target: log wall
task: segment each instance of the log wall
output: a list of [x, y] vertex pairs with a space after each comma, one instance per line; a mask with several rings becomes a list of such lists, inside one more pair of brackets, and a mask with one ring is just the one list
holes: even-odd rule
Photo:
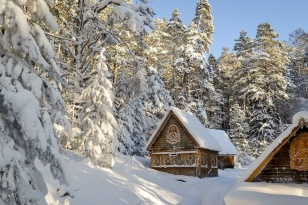
[[218, 167], [219, 169], [230, 168], [234, 168], [234, 156], [232, 155], [218, 155]]
[[[163, 150], [182, 149], [196, 149], [198, 146], [194, 141], [188, 132], [182, 126], [178, 121], [173, 114], [172, 114], [169, 119], [166, 123], [157, 137], [151, 148], [151, 150], [156, 150], [154, 151]], [[181, 141], [175, 144], [171, 144], [167, 143], [166, 138], [168, 131], [169, 126], [173, 124], [175, 124], [178, 128], [181, 137]]]
[[[159, 129], [161, 129], [158, 135], [152, 145], [150, 150], [151, 152], [151, 168], [161, 171], [173, 174], [180, 175], [194, 176], [202, 178], [207, 177], [218, 176], [218, 165], [217, 156], [218, 152], [200, 148], [193, 138], [175, 116], [174, 114], [171, 114], [169, 118], [165, 124]], [[169, 127], [175, 124], [180, 134], [180, 142], [173, 144], [168, 143], [166, 136], [168, 135]]]
[[192, 151], [166, 152], [153, 152], [151, 156], [151, 167], [156, 170], [163, 171], [168, 173], [175, 174], [200, 177], [200, 178], [218, 176], [218, 169], [217, 152], [212, 151], [203, 149], [203, 150], [200, 149]]
[[[289, 156], [290, 145], [292, 142], [296, 137], [291, 137], [287, 143], [277, 152], [269, 162], [255, 178], [253, 181], [256, 182], [260, 182], [262, 181], [276, 183], [308, 183], [308, 171], [300, 171], [293, 169], [290, 168], [290, 154]], [[297, 137], [300, 133], [304, 132], [308, 132], [307, 128], [304, 128], [299, 130], [296, 135]]]

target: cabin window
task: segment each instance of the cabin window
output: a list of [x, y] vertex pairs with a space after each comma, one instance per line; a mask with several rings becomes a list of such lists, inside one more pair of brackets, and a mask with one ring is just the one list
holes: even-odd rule
[[177, 142], [181, 142], [181, 138], [180, 133], [178, 127], [174, 124], [173, 124], [169, 126], [168, 131], [166, 138], [166, 142], [173, 145], [174, 144], [179, 143]]
[[290, 159], [290, 168], [293, 169], [300, 171], [308, 171], [308, 133], [301, 133], [296, 137], [290, 145], [290, 153], [289, 151]]
[[212, 157], [211, 163], [212, 161], [211, 166], [213, 168], [217, 168], [218, 167], [217, 164], [217, 156], [216, 155], [212, 155], [211, 159]]
[[201, 166], [204, 167], [208, 167], [207, 158], [207, 154], [203, 153], [202, 154], [202, 161]]

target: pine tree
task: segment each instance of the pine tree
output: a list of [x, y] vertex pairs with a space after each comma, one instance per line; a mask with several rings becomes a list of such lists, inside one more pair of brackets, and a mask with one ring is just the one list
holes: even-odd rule
[[289, 58], [290, 56], [290, 62], [288, 66], [287, 78], [288, 82], [288, 90], [289, 100], [282, 102], [279, 108], [281, 111], [281, 116], [285, 123], [291, 123], [292, 119], [289, 117], [294, 115], [298, 111], [307, 109], [308, 93], [307, 85], [308, 81], [307, 79], [308, 75], [308, 32], [306, 32], [302, 29], [298, 29], [290, 34], [288, 45], [290, 50]]
[[168, 73], [172, 73], [166, 81], [166, 85], [170, 92], [176, 106], [182, 109], [195, 114], [203, 124], [207, 124], [208, 122], [205, 108], [209, 101], [210, 96], [215, 92], [209, 75], [209, 71], [207, 70], [205, 52], [209, 50], [208, 48], [212, 32], [211, 28], [206, 29], [205, 27], [211, 25], [211, 19], [204, 19], [208, 17], [208, 11], [204, 11], [203, 6], [207, 7], [202, 0], [197, 10], [196, 17], [187, 30], [180, 19], [180, 14], [176, 8], [173, 13], [171, 18], [166, 27], [166, 35], [165, 41], [168, 46], [166, 49], [171, 55], [172, 71], [167, 71]]
[[[231, 109], [234, 103], [235, 97], [235, 93], [233, 89], [234, 81], [234, 74], [239, 67], [239, 64], [237, 60], [236, 55], [234, 52], [230, 52], [228, 48], [223, 48], [221, 55], [218, 62], [218, 66], [221, 73], [222, 83], [223, 89], [222, 93], [223, 97], [223, 102], [222, 106], [223, 112], [223, 119], [221, 119], [225, 122], [230, 122], [230, 115]], [[225, 130], [229, 130], [229, 124], [224, 122]]]
[[210, 90], [209, 93], [211, 94], [206, 105], [206, 109], [208, 116], [208, 127], [216, 129], [222, 129], [226, 130], [227, 128], [227, 123], [224, 112], [223, 107], [225, 100], [225, 98], [223, 94], [225, 88], [224, 87], [224, 82], [222, 76], [223, 74], [221, 70], [219, 64], [219, 62], [211, 53], [208, 58], [208, 63], [207, 68], [210, 74], [212, 81], [213, 86], [215, 90]]
[[161, 73], [164, 71], [160, 70], [157, 71], [157, 70], [151, 67], [150, 66], [147, 70], [147, 78], [146, 82], [147, 86], [146, 92], [142, 99], [143, 107], [144, 107], [146, 126], [146, 140], [148, 140], [153, 133], [156, 128], [157, 123], [162, 119], [165, 114], [165, 113], [169, 107], [173, 105], [174, 103], [172, 99], [161, 78]]
[[169, 77], [166, 82], [167, 87], [173, 99], [175, 99], [175, 97], [184, 98], [184, 94], [181, 85], [180, 87], [181, 79], [183, 79], [179, 75], [177, 71], [182, 70], [184, 66], [185, 68], [185, 63], [183, 59], [180, 57], [180, 53], [183, 49], [182, 44], [184, 33], [186, 29], [186, 28], [183, 24], [182, 20], [180, 18], [180, 13], [177, 8], [172, 12], [172, 16], [166, 26], [166, 32], [168, 35], [166, 39], [165, 38], [166, 48], [171, 56], [171, 60], [170, 64], [172, 65], [171, 70], [167, 70], [165, 71], [171, 74], [167, 77]]
[[[57, 123], [65, 122], [65, 104], [60, 94], [55, 87], [64, 81], [60, 78], [62, 74], [54, 59], [53, 47], [47, 39], [43, 30], [54, 31], [57, 29], [57, 24], [50, 12], [45, 1], [18, 1], [18, 2], [7, 0], [0, 3], [1, 11], [1, 41], [0, 50], [1, 54], [0, 63], [0, 164], [0, 175], [1, 181], [0, 194], [0, 204], [46, 204], [44, 195], [48, 192], [43, 177], [36, 167], [34, 161], [37, 157], [44, 165], [49, 164], [52, 175], [62, 183], [69, 184], [68, 180], [61, 157], [58, 152], [59, 148], [57, 136], [53, 124], [63, 125]], [[52, 1], [47, 1], [47, 3], [52, 3]]]
[[214, 32], [213, 20], [213, 16], [211, 14], [211, 7], [207, 0], [199, 0], [198, 4], [197, 2], [195, 17], [193, 20], [194, 24], [197, 26], [197, 30], [199, 31], [203, 42], [203, 46], [205, 50], [205, 51], [209, 52], [210, 49], [209, 46], [212, 42], [212, 38], [211, 36]]
[[145, 88], [142, 71], [138, 71], [137, 78], [130, 78], [127, 73], [125, 68], [122, 69], [118, 78], [115, 86], [116, 96], [116, 102], [115, 113], [116, 117], [119, 127], [118, 131], [117, 136], [119, 143], [118, 147], [118, 151], [126, 155], [136, 155], [143, 156], [145, 153], [144, 147], [145, 149], [145, 117], [143, 105], [140, 99], [143, 94], [144, 89], [136, 89], [136, 87], [141, 87]]
[[181, 51], [179, 54], [179, 60], [182, 62], [181, 65], [176, 68], [179, 81], [177, 87], [177, 93], [182, 93], [175, 97], [175, 102], [177, 106], [181, 109], [194, 113], [204, 125], [207, 123], [207, 117], [205, 108], [205, 104], [209, 98], [208, 94], [214, 90], [209, 76], [209, 72], [206, 65], [206, 58], [204, 54], [205, 50], [204, 50], [202, 38], [200, 36], [196, 26], [194, 23], [191, 23], [188, 29], [184, 33]]
[[245, 113], [243, 109], [237, 103], [232, 106], [232, 110], [230, 112], [230, 125], [229, 123], [230, 128], [228, 131], [228, 135], [233, 144], [236, 146], [238, 152], [237, 157], [237, 162], [241, 165], [246, 166], [250, 164], [252, 160], [252, 158], [247, 154], [251, 152], [251, 148], [249, 146], [249, 141], [248, 137], [249, 125], [246, 121]]
[[233, 74], [233, 81], [234, 83], [232, 89], [237, 95], [236, 97], [239, 104], [243, 109], [245, 111], [245, 115], [248, 121], [247, 122], [250, 120], [249, 105], [250, 105], [248, 99], [248, 91], [247, 89], [249, 84], [251, 84], [253, 80], [251, 75], [249, 73], [252, 68], [253, 64], [253, 60], [252, 55], [254, 42], [253, 39], [252, 39], [247, 36], [247, 32], [241, 30], [239, 39], [234, 40], [236, 41], [233, 51], [234, 50], [236, 54], [236, 59], [239, 64], [239, 67], [235, 71]]
[[165, 84], [169, 82], [170, 78], [171, 80], [173, 76], [173, 56], [171, 50], [173, 50], [171, 45], [171, 35], [167, 33], [167, 21], [164, 17], [164, 19], [156, 19], [155, 23], [156, 29], [150, 33], [145, 37], [146, 41], [149, 46], [149, 49], [144, 50], [145, 54], [144, 54], [147, 60], [149, 66], [150, 66], [157, 69], [163, 69], [164, 71], [162, 74], [162, 78], [165, 83]]
[[254, 47], [253, 58], [254, 63], [252, 68], [249, 70], [249, 74], [253, 80], [248, 86], [247, 91], [248, 91], [247, 95], [251, 104], [251, 113], [252, 117], [250, 124], [251, 129], [249, 133], [251, 146], [255, 149], [253, 154], [257, 156], [262, 152], [264, 148], [278, 136], [278, 132], [281, 122], [279, 114], [276, 107], [280, 101], [287, 98], [286, 94], [287, 84], [285, 78], [286, 70], [286, 66], [289, 62], [287, 49], [283, 42], [277, 40], [278, 34], [272, 29], [270, 24], [264, 23], [258, 26], [257, 34]]

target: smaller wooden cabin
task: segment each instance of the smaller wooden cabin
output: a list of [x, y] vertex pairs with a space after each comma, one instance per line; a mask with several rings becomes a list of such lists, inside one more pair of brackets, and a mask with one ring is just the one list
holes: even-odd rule
[[219, 144], [221, 148], [221, 150], [218, 155], [218, 168], [221, 169], [230, 168], [234, 168], [234, 157], [237, 153], [237, 151], [234, 145], [233, 145], [225, 131], [221, 130], [212, 129], [208, 129], [210, 133], [215, 139]]
[[146, 149], [151, 153], [151, 168], [161, 171], [173, 174], [182, 175], [195, 176], [200, 178], [218, 176], [218, 164], [217, 157], [218, 153], [221, 149], [217, 141], [211, 136], [209, 132], [200, 122], [196, 117], [175, 107], [171, 107], [149, 140]]
[[242, 177], [242, 180], [248, 182], [259, 182], [282, 183], [308, 183], [308, 116], [308, 112], [304, 112], [302, 111], [293, 116], [293, 124], [291, 125], [276, 138], [273, 142], [255, 161], [244, 174]]

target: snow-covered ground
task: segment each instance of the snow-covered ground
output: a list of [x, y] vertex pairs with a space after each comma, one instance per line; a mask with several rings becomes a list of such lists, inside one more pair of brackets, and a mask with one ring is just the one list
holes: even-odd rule
[[308, 205], [308, 184], [279, 183], [268, 183], [264, 182], [260, 183], [244, 182], [240, 182], [228, 193], [225, 199], [227, 205], [271, 205], [275, 204], [284, 205]]
[[[49, 205], [58, 205], [63, 204], [67, 205], [102, 204], [109, 204], [120, 205], [124, 204], [131, 205], [142, 205], [147, 204], [152, 205], [169, 204], [192, 205], [196, 204], [213, 205], [224, 205], [224, 197], [228, 191], [232, 188], [245, 169], [231, 169], [219, 170], [219, 177], [207, 178], [200, 179], [195, 177], [182, 176], [169, 174], [150, 169], [149, 166], [150, 160], [146, 158], [124, 156], [120, 155], [115, 158], [116, 162], [112, 170], [91, 166], [87, 160], [81, 160], [72, 154], [68, 153], [66, 157], [68, 172], [72, 179], [72, 183], [69, 189], [62, 187], [54, 180], [49, 172], [48, 167], [44, 167], [38, 163], [38, 167], [43, 174], [47, 183], [48, 191], [46, 198]], [[58, 196], [68, 190], [75, 191], [73, 198], [68, 196], [62, 197]], [[60, 188], [59, 194], [56, 190]]]

